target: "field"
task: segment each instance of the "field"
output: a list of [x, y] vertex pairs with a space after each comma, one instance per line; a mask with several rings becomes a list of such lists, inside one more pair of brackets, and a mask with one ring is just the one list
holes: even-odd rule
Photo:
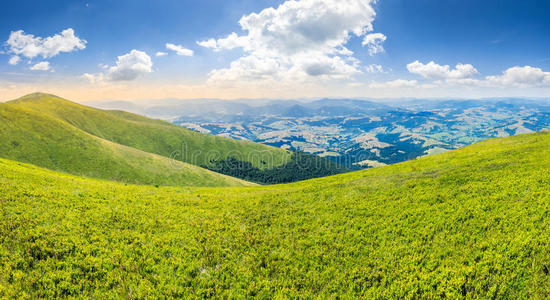
[[489, 140], [462, 149], [389, 166], [284, 185], [236, 188], [155, 187], [132, 185], [77, 177], [6, 160], [0, 160], [0, 297], [41, 298], [64, 297], [99, 298], [217, 297], [224, 298], [326, 297], [403, 298], [549, 298], [550, 285], [550, 133], [541, 133]]

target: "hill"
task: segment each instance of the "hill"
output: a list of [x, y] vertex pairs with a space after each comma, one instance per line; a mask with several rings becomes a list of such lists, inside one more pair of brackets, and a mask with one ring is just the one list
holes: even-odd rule
[[548, 298], [550, 287], [550, 171], [550, 133], [541, 133], [490, 140], [457, 150], [394, 165], [284, 185], [226, 189], [135, 186], [75, 177], [0, 159], [0, 297], [26, 297], [163, 298], [249, 297], [268, 298], [330, 298]]
[[77, 175], [107, 179], [131, 183], [137, 183], [155, 185], [215, 186], [240, 186], [252, 184], [242, 180], [219, 174], [196, 166], [118, 144], [89, 134], [63, 121], [45, 114], [19, 106], [0, 103], [0, 157], [33, 164], [54, 170], [62, 171]]
[[[283, 149], [246, 141], [239, 141], [227, 138], [203, 134], [163, 121], [151, 119], [142, 116], [120, 111], [106, 111], [85, 106], [48, 94], [36, 93], [8, 102], [7, 105], [26, 108], [65, 122], [89, 134], [112, 142], [206, 168], [222, 170], [216, 166], [231, 158], [259, 170], [257, 177], [245, 176], [240, 177], [260, 183], [273, 183], [275, 178], [287, 178], [285, 182], [311, 178], [315, 176], [325, 176], [343, 172], [347, 170], [325, 159], [312, 156], [308, 158], [311, 163], [301, 165], [302, 171], [310, 176], [295, 178], [285, 177], [279, 173], [295, 173], [295, 156], [289, 151]], [[269, 177], [263, 174], [268, 169], [270, 173], [277, 173]], [[239, 176], [242, 172], [233, 173], [228, 175]], [[264, 181], [263, 178], [271, 178], [271, 181]]]

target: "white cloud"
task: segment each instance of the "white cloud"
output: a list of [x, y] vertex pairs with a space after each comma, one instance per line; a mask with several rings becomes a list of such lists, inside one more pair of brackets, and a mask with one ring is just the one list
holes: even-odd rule
[[104, 81], [104, 75], [103, 73], [93, 74], [88, 73], [84, 73], [82, 76], [82, 78], [84, 78], [88, 80], [93, 84], [100, 83]]
[[17, 65], [20, 61], [21, 60], [19, 56], [13, 56], [9, 59], [8, 63], [11, 65]]
[[373, 64], [366, 66], [365, 70], [369, 73], [384, 73], [384, 70], [382, 66], [377, 64]]
[[165, 52], [157, 52], [156, 55], [158, 57], [166, 56], [168, 54]]
[[86, 73], [81, 76], [93, 83], [97, 83], [105, 81], [128, 81], [133, 80], [144, 74], [151, 73], [153, 64], [149, 55], [144, 52], [135, 49], [126, 54], [118, 57], [115, 66], [108, 67], [105, 73], [92, 74]]
[[246, 34], [240, 35], [233, 33], [224, 38], [196, 42], [201, 46], [219, 51], [238, 48], [244, 50], [244, 56], [232, 62], [228, 68], [212, 70], [209, 82], [249, 80], [256, 80], [260, 79], [293, 82], [308, 80], [314, 78], [344, 78], [360, 72], [359, 62], [345, 46], [352, 35], [361, 37], [373, 30], [372, 23], [376, 14], [371, 5], [375, 0], [308, 0], [294, 1], [288, 0], [276, 8], [271, 7], [242, 17], [238, 23]]
[[486, 76], [486, 83], [493, 86], [512, 87], [531, 87], [550, 86], [550, 72], [545, 72], [539, 68], [528, 66], [515, 66], [504, 71], [502, 75], [496, 76]]
[[516, 66], [503, 71], [501, 75], [487, 76], [483, 79], [472, 78], [479, 73], [471, 64], [457, 64], [455, 68], [451, 69], [448, 65], [439, 65], [432, 61], [427, 64], [423, 64], [418, 61], [416, 61], [407, 65], [407, 69], [412, 73], [417, 74], [425, 78], [435, 80], [428, 85], [443, 87], [493, 88], [522, 88], [545, 87], [550, 87], [550, 72], [546, 72], [539, 68], [528, 66]]
[[440, 65], [432, 61], [427, 64], [424, 64], [418, 61], [406, 65], [409, 72], [416, 74], [428, 79], [459, 79], [470, 78], [479, 72], [470, 64], [462, 64], [460, 63], [456, 65], [455, 69], [451, 70], [450, 65]]
[[141, 75], [152, 72], [152, 68], [153, 64], [151, 58], [144, 52], [136, 50], [133, 50], [129, 53], [118, 57], [118, 58], [115, 66], [110, 67], [107, 73], [107, 78], [111, 81], [126, 81], [135, 79]]
[[197, 41], [196, 43], [200, 46], [207, 48], [215, 49], [215, 51], [217, 51], [221, 50], [217, 45], [217, 41], [214, 39], [213, 38], [203, 41]]
[[45, 61], [46, 62], [41, 62], [36, 64], [31, 67], [30, 66], [30, 70], [41, 71], [46, 71], [50, 70], [50, 63]]
[[173, 51], [175, 51], [177, 55], [184, 56], [193, 56], [194, 54], [193, 50], [187, 49], [179, 45], [171, 44], [172, 43], [167, 43], [166, 46], [167, 49]]
[[448, 79], [443, 82], [440, 80], [436, 81], [434, 84], [438, 85], [442, 85], [445, 83], [451, 86], [472, 87], [478, 87], [486, 85], [486, 81], [472, 78], [461, 78], [459, 79]]
[[210, 48], [214, 49], [214, 51], [229, 50], [237, 48], [250, 49], [249, 39], [248, 36], [239, 36], [235, 33], [232, 33], [225, 38], [217, 39], [219, 40], [211, 39], [197, 42], [197, 44], [203, 47]]
[[250, 56], [246, 56], [232, 62], [230, 68], [226, 69], [214, 70], [210, 74], [212, 80], [224, 82], [231, 81], [236, 81], [240, 80], [253, 81], [271, 78], [271, 77], [276, 75], [279, 68], [279, 64], [277, 60], [268, 58], [260, 58], [252, 55]]
[[414, 88], [418, 86], [418, 82], [415, 80], [410, 80], [399, 79], [395, 80], [386, 82], [376, 82], [369, 84], [369, 88], [377, 89], [392, 88]]
[[386, 41], [387, 37], [384, 34], [380, 33], [373, 33], [365, 36], [362, 43], [363, 46], [367, 46], [370, 55], [373, 56], [379, 53], [383, 53], [385, 51], [382, 44]]
[[81, 50], [85, 48], [87, 42], [74, 35], [74, 31], [72, 28], [68, 28], [60, 33], [47, 38], [37, 37], [31, 34], [27, 34], [22, 30], [11, 32], [8, 41], [6, 42], [9, 48], [9, 52], [17, 55], [21, 55], [29, 59], [32, 59], [38, 56], [42, 56], [44, 58], [50, 58], [55, 56], [62, 52], [71, 52], [77, 50]]

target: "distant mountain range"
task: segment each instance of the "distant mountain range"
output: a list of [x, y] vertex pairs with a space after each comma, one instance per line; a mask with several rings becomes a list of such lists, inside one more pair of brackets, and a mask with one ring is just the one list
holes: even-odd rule
[[381, 166], [462, 147], [485, 139], [546, 130], [550, 128], [550, 102], [546, 100], [514, 99], [460, 100], [426, 100], [412, 99], [381, 102], [349, 99], [293, 100], [253, 100], [231, 101], [208, 99], [192, 100], [165, 100], [156, 102], [154, 106], [139, 105], [128, 102], [104, 102], [94, 104], [100, 107], [130, 110], [152, 117], [161, 118], [196, 131], [241, 140], [248, 140], [285, 149], [297, 150], [329, 158], [345, 166], [356, 169]]

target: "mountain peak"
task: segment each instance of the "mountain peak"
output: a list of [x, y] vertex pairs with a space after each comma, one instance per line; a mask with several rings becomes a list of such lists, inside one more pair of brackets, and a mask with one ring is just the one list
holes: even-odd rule
[[18, 99], [23, 99], [27, 100], [43, 98], [48, 97], [61, 99], [61, 98], [55, 95], [41, 92], [36, 92], [24, 96]]
[[55, 95], [46, 93], [38, 92], [34, 93], [32, 93], [11, 101], [8, 101], [8, 103], [33, 103], [38, 102], [45, 103], [49, 102], [50, 103], [54, 102], [55, 103], [66, 103], [64, 104], [73, 103], [74, 105], [74, 102], [67, 100]]

